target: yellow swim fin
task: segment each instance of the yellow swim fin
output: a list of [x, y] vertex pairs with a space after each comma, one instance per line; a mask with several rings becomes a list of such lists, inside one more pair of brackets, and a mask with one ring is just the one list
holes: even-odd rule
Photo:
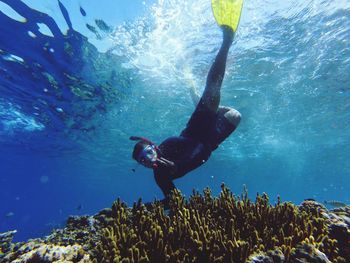
[[241, 14], [241, 12], [243, 4], [243, 0], [211, 0], [212, 5], [212, 9], [215, 19], [219, 26], [224, 25], [228, 26], [232, 28], [234, 32], [236, 32], [239, 22]]

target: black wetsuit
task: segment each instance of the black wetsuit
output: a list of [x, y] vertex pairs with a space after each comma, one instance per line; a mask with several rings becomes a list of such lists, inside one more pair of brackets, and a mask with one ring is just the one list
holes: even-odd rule
[[159, 146], [161, 156], [175, 163], [175, 168], [164, 166], [160, 166], [153, 169], [156, 182], [161, 189], [165, 196], [165, 204], [167, 202], [169, 195], [174, 188], [173, 180], [183, 176], [187, 173], [198, 167], [207, 161], [211, 154], [218, 146], [223, 141], [235, 130], [236, 126], [223, 115], [231, 109], [226, 107], [219, 107], [220, 99], [220, 90], [224, 76], [228, 52], [233, 40], [233, 29], [223, 26], [223, 41], [220, 49], [208, 74], [206, 86], [203, 94], [185, 129], [181, 133], [179, 137], [171, 137], [162, 142]]
[[219, 108], [218, 112], [214, 114], [210, 111], [206, 110], [205, 107], [198, 106], [188, 123], [186, 129], [184, 129], [178, 137], [171, 137], [162, 142], [159, 146], [161, 156], [175, 163], [175, 169], [163, 166], [154, 169], [154, 174], [157, 185], [160, 187], [166, 199], [175, 187], [173, 181], [173, 180], [181, 177], [203, 164], [209, 159], [211, 152], [215, 150], [221, 142], [227, 138], [235, 129], [236, 127], [232, 124], [223, 116], [227, 108]]

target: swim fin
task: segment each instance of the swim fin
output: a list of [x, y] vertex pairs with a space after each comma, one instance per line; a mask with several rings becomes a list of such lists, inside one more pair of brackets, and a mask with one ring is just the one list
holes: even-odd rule
[[211, 1], [212, 5], [212, 9], [215, 19], [219, 26], [225, 25], [230, 27], [232, 28], [234, 32], [236, 32], [239, 22], [241, 14], [241, 12], [243, 4], [243, 0], [213, 0]]

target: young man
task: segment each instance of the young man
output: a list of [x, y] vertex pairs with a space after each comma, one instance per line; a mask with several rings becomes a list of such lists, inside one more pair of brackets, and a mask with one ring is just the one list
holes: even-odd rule
[[[223, 42], [207, 77], [206, 86], [202, 96], [198, 102], [195, 110], [187, 124], [186, 128], [181, 132], [180, 136], [168, 138], [158, 146], [146, 138], [133, 136], [129, 139], [137, 141], [133, 151], [132, 157], [139, 163], [148, 168], [153, 169], [155, 179], [157, 184], [161, 189], [165, 197], [162, 201], [166, 209], [167, 208], [170, 194], [175, 187], [173, 180], [181, 177], [200, 166], [208, 160], [211, 154], [218, 146], [222, 142], [236, 129], [241, 119], [241, 115], [237, 110], [227, 107], [219, 106], [220, 100], [220, 91], [225, 72], [226, 62], [229, 50], [233, 41], [234, 33], [237, 29], [243, 4], [243, 0], [212, 0], [212, 7], [215, 18], [223, 32]], [[192, 88], [192, 98], [196, 100], [195, 92]]]

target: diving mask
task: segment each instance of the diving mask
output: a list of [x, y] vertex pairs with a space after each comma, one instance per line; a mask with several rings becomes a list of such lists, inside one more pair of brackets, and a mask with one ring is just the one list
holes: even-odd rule
[[141, 151], [140, 152], [137, 158], [137, 161], [143, 165], [150, 168], [154, 167], [156, 164], [158, 155], [154, 145], [148, 145]]

